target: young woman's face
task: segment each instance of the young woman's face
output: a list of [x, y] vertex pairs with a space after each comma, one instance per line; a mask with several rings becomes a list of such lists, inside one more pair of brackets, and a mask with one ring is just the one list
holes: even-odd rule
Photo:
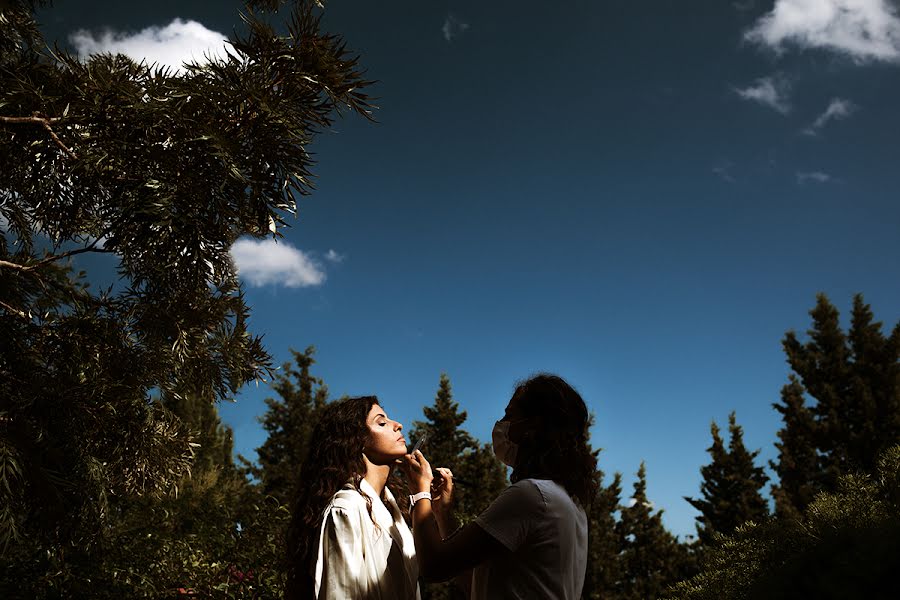
[[369, 438], [365, 449], [365, 453], [369, 460], [377, 464], [387, 464], [403, 456], [407, 453], [406, 441], [401, 433], [402, 425], [398, 422], [389, 419], [383, 409], [376, 403], [371, 409], [367, 418], [367, 424], [369, 431]]

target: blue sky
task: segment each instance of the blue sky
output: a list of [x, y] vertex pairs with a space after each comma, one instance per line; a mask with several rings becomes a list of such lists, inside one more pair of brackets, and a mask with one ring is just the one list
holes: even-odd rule
[[[842, 0], [591, 2], [329, 2], [324, 23], [360, 53], [378, 98], [377, 125], [350, 115], [316, 141], [318, 188], [301, 206], [279, 247], [247, 245], [235, 251], [253, 313], [252, 323], [278, 364], [289, 358], [289, 348], [318, 347], [316, 372], [334, 395], [377, 394], [393, 417], [409, 425], [433, 399], [441, 372], [448, 373], [472, 434], [487, 442], [517, 380], [541, 369], [559, 373], [579, 389], [597, 418], [591, 435], [606, 473], [622, 472], [629, 488], [641, 460], [647, 463], [650, 496], [675, 534], [691, 534], [695, 512], [681, 497], [699, 494], [699, 469], [708, 459], [710, 420], [723, 424], [734, 409], [749, 447], [771, 460], [779, 421], [772, 407], [788, 374], [779, 342], [787, 329], [806, 330], [816, 293], [823, 290], [843, 312], [860, 291], [889, 328], [900, 318], [900, 171], [896, 166], [900, 97], [900, 18], [893, 2]], [[239, 2], [59, 2], [42, 14], [47, 32], [86, 53], [113, 49], [168, 62], [215, 45], [238, 24]], [[237, 450], [250, 457], [265, 438], [257, 422], [269, 390], [250, 386], [220, 412], [234, 429]]]

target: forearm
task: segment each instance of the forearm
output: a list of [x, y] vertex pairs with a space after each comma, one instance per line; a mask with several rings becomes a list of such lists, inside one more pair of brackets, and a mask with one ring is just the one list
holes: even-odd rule
[[445, 508], [444, 510], [437, 512], [433, 511], [437, 524], [441, 538], [445, 539], [451, 536], [459, 527], [459, 522], [455, 514], [455, 511]]
[[416, 502], [412, 510], [413, 524], [413, 533], [419, 565], [422, 572], [428, 579], [428, 574], [434, 570], [443, 537], [439, 523], [433, 510], [431, 500], [424, 499]]

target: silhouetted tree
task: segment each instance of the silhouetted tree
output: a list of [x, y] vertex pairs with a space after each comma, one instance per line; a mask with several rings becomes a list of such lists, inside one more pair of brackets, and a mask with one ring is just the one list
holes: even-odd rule
[[[601, 486], [591, 506], [587, 507], [588, 523], [588, 553], [585, 580], [582, 597], [588, 599], [605, 599], [612, 598], [622, 577], [619, 554], [621, 545], [616, 523], [616, 516], [621, 500], [621, 475], [617, 472], [608, 486]], [[601, 470], [599, 477], [601, 482], [604, 476]]]
[[770, 517], [758, 523], [744, 525], [706, 552], [703, 569], [697, 576], [677, 584], [665, 597], [671, 600], [783, 600], [803, 598], [834, 600], [849, 598], [895, 598], [900, 596], [900, 584], [896, 576], [896, 567], [900, 560], [900, 445], [883, 452], [873, 475], [858, 474], [841, 476], [834, 491], [824, 492], [817, 496], [796, 519], [787, 520]]
[[638, 472], [630, 504], [621, 507], [621, 516], [616, 528], [620, 545], [620, 575], [613, 597], [617, 600], [640, 600], [659, 597], [665, 589], [679, 580], [684, 572], [685, 552], [676, 539], [665, 527], [662, 521], [662, 510], [653, 512], [653, 506], [646, 494], [646, 467], [642, 461]]
[[508, 483], [505, 467], [495, 457], [489, 444], [480, 445], [461, 425], [467, 420], [467, 412], [459, 410], [459, 404], [453, 399], [450, 381], [446, 374], [441, 374], [439, 386], [433, 405], [424, 407], [423, 411], [426, 421], [415, 421], [409, 437], [414, 440], [427, 433], [428, 439], [423, 451], [433, 466], [449, 466], [454, 474], [466, 482], [459, 484], [455, 492], [456, 513], [463, 523], [473, 518], [486, 508]]
[[746, 521], [759, 521], [768, 515], [768, 505], [759, 490], [769, 481], [762, 467], [757, 467], [754, 462], [760, 451], [749, 452], [744, 445], [742, 428], [736, 423], [736, 416], [733, 411], [729, 416], [729, 427], [730, 441], [727, 451], [720, 436], [717, 424], [713, 421], [711, 425], [712, 444], [708, 449], [712, 462], [702, 468], [701, 499], [684, 498], [702, 514], [696, 518], [699, 541], [706, 546], [713, 541], [715, 533], [729, 533]]
[[812, 409], [805, 403], [804, 390], [795, 375], [791, 374], [789, 383], [781, 389], [781, 404], [773, 404], [774, 408], [782, 415], [783, 426], [777, 433], [779, 440], [775, 445], [779, 452], [778, 461], [770, 461], [770, 465], [779, 475], [778, 483], [772, 485], [772, 494], [775, 504], [775, 513], [779, 518], [794, 519], [801, 517], [802, 511], [824, 487], [823, 476], [819, 469], [819, 461], [817, 453], [816, 422]]
[[310, 368], [314, 362], [315, 348], [311, 346], [301, 353], [291, 349], [295, 364], [285, 363], [280, 371], [275, 374], [272, 386], [280, 398], [266, 398], [267, 412], [259, 419], [268, 435], [264, 443], [257, 450], [259, 466], [249, 465], [249, 472], [259, 480], [262, 492], [272, 496], [284, 504], [289, 504], [299, 483], [300, 467], [308, 452], [312, 430], [317, 418], [318, 413], [327, 401], [328, 389], [321, 380], [310, 375]]
[[[837, 310], [823, 294], [818, 294], [816, 306], [809, 312], [814, 322], [807, 343], [801, 343], [794, 332], [787, 332], [783, 343], [789, 364], [796, 375], [782, 392], [782, 403], [774, 406], [782, 414], [784, 422], [779, 435], [779, 459], [773, 466], [783, 483], [773, 488], [778, 513], [784, 515], [799, 514], [819, 491], [834, 491], [840, 475], [858, 472], [874, 473], [877, 457], [900, 438], [900, 322], [889, 337], [882, 334], [882, 323], [874, 322], [872, 311], [859, 294], [854, 297], [850, 328], [847, 334], [842, 331]], [[813, 470], [811, 451], [815, 451], [816, 463]], [[812, 441], [812, 449], [804, 447], [808, 441]]]
[[[453, 398], [450, 381], [447, 375], [442, 373], [433, 406], [423, 407], [425, 421], [415, 421], [408, 437], [413, 441], [424, 435], [429, 436], [421, 451], [434, 467], [443, 466], [450, 467], [455, 476], [463, 481], [457, 481], [455, 493], [455, 515], [461, 524], [468, 522], [485, 509], [508, 484], [505, 467], [495, 457], [489, 444], [480, 445], [472, 436], [461, 427], [467, 418], [466, 411], [460, 411], [459, 405]], [[451, 584], [426, 584], [422, 588], [424, 598], [433, 600], [464, 597], [458, 589]]]

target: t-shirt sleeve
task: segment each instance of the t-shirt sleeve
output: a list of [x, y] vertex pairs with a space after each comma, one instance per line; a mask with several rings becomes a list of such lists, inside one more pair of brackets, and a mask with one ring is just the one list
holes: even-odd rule
[[536, 486], [524, 479], [512, 485], [502, 492], [486, 510], [475, 519], [476, 524], [506, 547], [509, 551], [514, 551], [521, 547], [538, 524], [544, 508], [543, 498]]
[[341, 600], [349, 598], [361, 598], [366, 596], [367, 580], [364, 561], [363, 534], [358, 524], [358, 516], [355, 512], [333, 507], [327, 514], [323, 523], [320, 538], [320, 547], [316, 572], [317, 592], [316, 597], [320, 600]]

